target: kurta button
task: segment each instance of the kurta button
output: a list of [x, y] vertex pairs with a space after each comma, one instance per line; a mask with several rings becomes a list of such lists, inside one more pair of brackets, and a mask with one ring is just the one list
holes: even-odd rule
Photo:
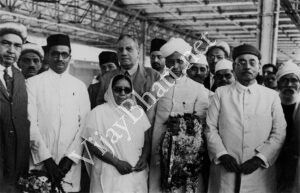
[[12, 131], [9, 131], [10, 134], [14, 134], [14, 131], [10, 130]]

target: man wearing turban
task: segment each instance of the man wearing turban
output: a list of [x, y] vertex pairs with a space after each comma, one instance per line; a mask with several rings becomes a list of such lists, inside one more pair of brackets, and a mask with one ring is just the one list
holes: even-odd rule
[[[187, 77], [186, 71], [189, 65], [189, 56], [191, 53], [191, 46], [181, 38], [171, 38], [168, 42], [161, 47], [160, 51], [166, 59], [166, 66], [170, 69], [168, 73], [170, 74], [152, 85], [152, 94], [158, 101], [149, 100], [154, 103], [148, 112], [147, 112], [149, 119], [153, 126], [152, 144], [149, 179], [149, 192], [157, 193], [163, 191], [161, 184], [161, 174], [160, 155], [159, 150], [164, 131], [166, 131], [166, 122], [170, 115], [174, 115], [188, 113], [195, 113], [202, 118], [206, 117], [206, 112], [209, 102], [209, 91], [201, 84]], [[199, 174], [200, 178], [199, 183], [200, 183], [199, 187], [204, 188], [202, 180], [202, 174]], [[200, 193], [203, 190], [199, 189]]]
[[294, 62], [288, 62], [280, 67], [276, 75], [276, 78], [278, 82], [279, 95], [281, 100], [281, 103], [287, 124], [286, 133], [286, 138], [277, 161], [278, 170], [277, 175], [278, 179], [277, 184], [278, 188], [278, 192], [283, 192], [288, 193], [295, 192], [299, 192], [300, 188], [299, 177], [299, 155], [300, 121], [300, 109], [299, 105], [300, 101], [300, 68]]

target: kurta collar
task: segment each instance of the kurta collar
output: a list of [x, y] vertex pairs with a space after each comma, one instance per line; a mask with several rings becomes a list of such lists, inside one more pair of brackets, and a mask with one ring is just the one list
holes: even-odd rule
[[49, 70], [49, 74], [50, 74], [56, 78], [63, 78], [67, 76], [68, 74], [67, 70], [61, 74], [59, 74], [55, 72], [50, 68], [49, 68], [48, 72]]
[[175, 84], [179, 85], [185, 83], [187, 80], [187, 76], [186, 75], [182, 75], [180, 78], [176, 79]]
[[256, 81], [251, 85], [247, 87], [241, 84], [237, 81], [235, 83], [236, 87], [239, 92], [243, 92], [247, 91], [251, 94], [253, 94], [255, 91], [258, 85]]

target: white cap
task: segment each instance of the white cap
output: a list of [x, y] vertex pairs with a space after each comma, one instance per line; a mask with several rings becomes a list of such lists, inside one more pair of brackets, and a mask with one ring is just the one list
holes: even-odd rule
[[226, 59], [223, 59], [219, 61], [216, 63], [215, 70], [216, 73], [217, 71], [226, 69], [233, 70], [233, 67], [232, 62]]
[[163, 45], [160, 49], [161, 52], [163, 57], [167, 57], [169, 56], [175, 52], [177, 52], [185, 56], [185, 57], [189, 57], [189, 56], [191, 53], [192, 47], [184, 40], [180, 38], [174, 38], [172, 37], [168, 42]]
[[205, 55], [201, 54], [196, 54], [198, 55], [192, 55], [191, 60], [190, 58], [190, 63], [196, 63], [203, 64], [207, 66], [208, 66], [208, 63]]
[[207, 52], [208, 52], [213, 48], [217, 48], [215, 47], [219, 48], [218, 47], [224, 50], [224, 51], [227, 55], [228, 57], [230, 54], [230, 48], [228, 44], [229, 43], [227, 43], [224, 41], [216, 41], [214, 44], [210, 45]]
[[276, 77], [277, 81], [279, 81], [279, 79], [285, 75], [290, 74], [295, 74], [299, 79], [300, 81], [300, 68], [297, 64], [293, 63], [290, 59], [289, 61], [283, 63], [283, 65], [279, 67], [278, 72], [277, 70]]
[[25, 43], [24, 45], [23, 43], [21, 54], [22, 55], [27, 52], [34, 52], [38, 54], [41, 59], [43, 59], [44, 55], [44, 52], [41, 46], [38, 45], [33, 43]]

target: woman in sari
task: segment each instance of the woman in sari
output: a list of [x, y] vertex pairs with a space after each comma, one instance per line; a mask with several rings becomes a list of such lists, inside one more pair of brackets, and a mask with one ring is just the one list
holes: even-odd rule
[[[163, 136], [163, 134], [166, 130], [166, 123], [170, 115], [174, 115], [188, 113], [196, 113], [201, 119], [205, 117], [209, 102], [209, 91], [201, 84], [194, 81], [186, 76], [186, 71], [189, 65], [186, 54], [191, 51], [191, 46], [183, 40], [178, 38], [171, 38], [160, 50], [165, 58], [166, 56], [166, 65], [170, 70], [170, 75], [153, 84], [152, 91], [153, 89], [153, 96], [158, 99], [156, 103], [152, 104], [152, 108], [147, 113], [150, 121], [153, 126], [151, 155], [149, 179], [149, 192], [152, 193], [164, 192], [161, 185], [161, 173], [160, 146]], [[203, 185], [199, 185], [198, 192], [202, 192]], [[202, 179], [200, 179], [198, 184], [203, 184]], [[183, 192], [183, 190], [178, 190], [178, 192]]]
[[93, 109], [88, 116], [85, 128], [81, 136], [87, 141], [88, 149], [92, 156], [93, 162], [90, 175], [91, 179], [90, 188], [90, 192], [101, 193], [143, 193], [148, 191], [147, 186], [147, 180], [148, 176], [147, 167], [147, 161], [150, 150], [149, 132], [150, 124], [142, 108], [136, 105], [133, 95], [133, 87], [131, 81], [127, 76], [121, 75], [116, 75], [111, 81], [108, 89], [105, 94], [105, 99], [107, 102]]

